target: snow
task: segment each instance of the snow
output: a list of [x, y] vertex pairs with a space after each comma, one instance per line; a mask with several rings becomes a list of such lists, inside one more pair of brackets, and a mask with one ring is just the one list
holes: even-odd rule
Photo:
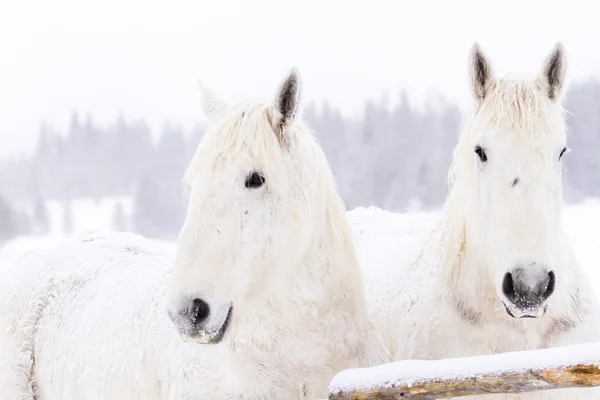
[[[99, 199], [87, 198], [76, 199], [69, 204], [72, 218], [72, 222], [71, 233], [77, 235], [89, 231], [109, 231], [113, 229], [113, 220], [115, 208], [119, 203], [123, 208], [124, 215], [127, 220], [131, 218], [133, 207], [133, 203], [130, 197], [122, 196], [124, 197], [108, 197]], [[50, 231], [51, 235], [62, 235], [65, 231], [64, 221], [65, 208], [63, 202], [52, 200], [44, 202], [48, 209], [50, 221]]]
[[598, 297], [600, 298], [600, 199], [591, 199], [577, 205], [566, 207], [564, 215], [564, 224], [577, 258], [589, 279]]
[[[0, 247], [0, 263], [6, 264], [30, 250], [48, 248], [57, 245], [67, 238], [110, 232], [113, 228], [114, 210], [118, 203], [122, 206], [127, 225], [129, 226], [133, 209], [133, 205], [131, 197], [108, 197], [99, 199], [87, 198], [74, 199], [69, 204], [72, 222], [70, 233], [65, 232], [65, 203], [55, 200], [49, 200], [45, 202], [48, 211], [49, 223], [49, 232], [45, 235], [35, 235], [18, 237], [9, 241]], [[25, 202], [15, 204], [19, 209], [23, 210], [33, 205]]]
[[337, 374], [332, 381], [329, 388], [331, 393], [373, 387], [381, 387], [404, 386], [426, 381], [440, 381], [474, 377], [497, 374], [505, 372], [516, 372], [577, 365], [595, 365], [600, 366], [600, 343], [587, 344], [539, 350], [515, 352], [484, 356], [429, 361], [415, 360], [401, 361], [369, 368], [350, 369]]
[[[130, 226], [133, 213], [133, 199], [128, 196], [116, 196], [99, 198], [85, 197], [74, 199], [67, 203], [59, 200], [48, 200], [44, 201], [48, 214], [49, 231], [48, 236], [62, 236], [77, 235], [89, 231], [111, 231], [114, 227], [114, 215], [117, 204], [122, 207], [126, 226]], [[33, 203], [26, 201], [21, 201], [14, 204], [15, 207], [21, 211], [30, 214], [33, 212]], [[67, 205], [70, 213], [71, 221], [70, 232], [66, 232], [65, 221], [65, 214], [67, 211]]]
[[[64, 224], [65, 218], [65, 203], [54, 200], [49, 200], [45, 202], [48, 211], [49, 223], [49, 234], [41, 235], [22, 236], [13, 239], [0, 246], [0, 268], [20, 256], [32, 250], [50, 248], [64, 242], [65, 239], [74, 238], [84, 238], [88, 236], [95, 236], [100, 237], [109, 232], [113, 232], [114, 212], [117, 205], [122, 206], [126, 225], [130, 227], [133, 210], [133, 203], [131, 197], [108, 197], [99, 199], [89, 198], [81, 198], [72, 200], [69, 204], [72, 222], [70, 232], [66, 233]], [[165, 245], [170, 250], [176, 243], [153, 240], [156, 245]], [[22, 209], [32, 205], [23, 203], [16, 205]]]
[[4, 265], [9, 263], [20, 256], [32, 250], [39, 249], [49, 248], [60, 243], [63, 239], [61, 237], [47, 236], [25, 236], [23, 237], [19, 237], [4, 244], [0, 249], [0, 264]]

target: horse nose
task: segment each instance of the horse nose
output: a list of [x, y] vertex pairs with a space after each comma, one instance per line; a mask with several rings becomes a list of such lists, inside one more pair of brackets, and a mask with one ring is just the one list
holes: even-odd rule
[[513, 272], [506, 273], [503, 280], [502, 288], [502, 292], [511, 303], [519, 309], [524, 312], [536, 310], [539, 306], [551, 296], [555, 289], [556, 278], [553, 271], [540, 273], [537, 271], [528, 271], [523, 268], [516, 268]]
[[544, 299], [548, 298], [553, 294], [555, 287], [556, 280], [554, 272], [550, 271], [548, 274], [548, 278], [545, 282], [545, 286], [546, 288], [543, 294]]
[[208, 302], [199, 298], [192, 299], [188, 298], [181, 303], [180, 301], [175, 301], [172, 306], [168, 308], [168, 315], [182, 336], [194, 336], [201, 330], [208, 321], [211, 313], [211, 308]]
[[210, 314], [210, 309], [209, 304], [205, 301], [199, 298], [195, 298], [192, 302], [189, 311], [188, 316], [191, 320], [192, 324], [197, 327], [201, 326], [203, 322], [207, 319]]

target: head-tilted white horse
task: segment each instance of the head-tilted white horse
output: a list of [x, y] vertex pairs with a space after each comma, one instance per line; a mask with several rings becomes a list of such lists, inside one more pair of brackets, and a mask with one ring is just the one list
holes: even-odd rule
[[3, 268], [0, 278], [0, 352], [5, 358], [0, 370], [0, 388], [5, 399], [31, 399], [37, 391], [46, 399], [313, 399], [326, 396], [329, 380], [341, 369], [389, 361], [368, 320], [363, 286], [348, 223], [326, 159], [316, 140], [297, 117], [300, 89], [299, 75], [293, 70], [277, 91], [274, 103], [246, 102], [228, 107], [212, 97], [206, 99], [210, 125], [186, 173], [191, 192], [187, 216], [177, 244], [174, 268], [170, 257], [154, 250], [152, 244], [132, 235], [73, 242], [58, 249], [29, 255], [10, 268]]
[[[563, 47], [558, 43], [544, 63], [541, 71], [535, 79], [522, 79], [511, 76], [498, 78], [494, 75], [490, 61], [477, 44], [471, 50], [470, 73], [474, 104], [466, 116], [450, 170], [451, 190], [440, 221], [433, 216], [424, 231], [421, 216], [401, 216], [378, 211], [358, 210], [348, 213], [359, 235], [358, 243], [374, 319], [396, 360], [411, 358], [424, 359], [471, 356], [511, 351], [534, 349], [595, 340], [599, 338], [596, 300], [577, 264], [562, 227], [562, 207], [561, 161], [568, 147], [561, 101], [563, 96], [566, 61]], [[394, 242], [385, 243], [381, 238], [386, 234], [397, 237]], [[416, 232], [423, 234], [417, 246], [410, 236]], [[566, 392], [555, 393], [562, 399]], [[574, 391], [571, 397], [584, 392]]]
[[[273, 380], [274, 370], [287, 376], [286, 390], [266, 392], [265, 397], [309, 397], [325, 393], [327, 379], [343, 364], [377, 362], [385, 358], [376, 339], [371, 341], [368, 336], [373, 333], [367, 320], [362, 279], [355, 257], [351, 234], [325, 156], [309, 131], [296, 119], [300, 90], [297, 72], [293, 72], [278, 90], [273, 106], [247, 103], [229, 108], [213, 98], [206, 99], [213, 123], [191, 164], [186, 177], [191, 189], [187, 218], [179, 238], [176, 261], [170, 291], [169, 315], [184, 337], [204, 343], [218, 343], [226, 339], [226, 345], [245, 355], [235, 362], [234, 368], [246, 371], [237, 378], [252, 386], [257, 382]], [[305, 376], [315, 375], [316, 382], [307, 382]], [[304, 388], [296, 394], [290, 387]], [[252, 369], [261, 364], [260, 370]]]

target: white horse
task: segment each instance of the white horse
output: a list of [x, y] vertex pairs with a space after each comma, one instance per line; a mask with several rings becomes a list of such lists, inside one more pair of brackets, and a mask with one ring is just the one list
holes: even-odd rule
[[[538, 78], [495, 77], [489, 60], [476, 43], [470, 53], [470, 76], [475, 105], [465, 117], [459, 142], [455, 150], [450, 171], [451, 190], [442, 215], [430, 215], [425, 219], [420, 215], [398, 215], [374, 209], [358, 209], [348, 213], [358, 241], [359, 258], [365, 277], [372, 318], [395, 360], [412, 359], [441, 359], [545, 348], [600, 340], [597, 300], [579, 267], [562, 226], [562, 199], [561, 160], [567, 148], [562, 102], [566, 61], [563, 47], [559, 42], [546, 59]], [[586, 389], [524, 394], [513, 398], [591, 399], [600, 396]]]
[[95, 399], [313, 399], [326, 396], [328, 384], [335, 373], [350, 367], [376, 365], [390, 360], [369, 321], [361, 273], [356, 258], [352, 234], [327, 161], [315, 138], [296, 116], [301, 85], [294, 69], [281, 85], [272, 104], [250, 101], [227, 107], [208, 92], [204, 103], [211, 122], [185, 175], [191, 191], [187, 216], [178, 241], [174, 263], [168, 252], [153, 250], [153, 244], [133, 235], [73, 242], [53, 250], [30, 254], [2, 272], [0, 279], [0, 347], [5, 361], [0, 373], [2, 400], [39, 398], [44, 400]]

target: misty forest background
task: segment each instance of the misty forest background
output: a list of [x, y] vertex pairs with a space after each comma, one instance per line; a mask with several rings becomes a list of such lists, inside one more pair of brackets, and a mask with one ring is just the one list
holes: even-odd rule
[[[0, 243], [18, 235], [43, 234], [49, 231], [48, 200], [59, 201], [64, 207], [64, 226], [67, 234], [71, 222], [70, 205], [75, 199], [86, 198], [100, 199], [108, 197], [131, 198], [132, 212], [126, 215], [122, 203], [116, 202], [112, 211], [111, 229], [131, 231], [153, 238], [174, 239], [182, 225], [186, 208], [181, 185], [182, 176], [203, 134], [203, 127], [185, 132], [175, 124], [165, 125], [161, 132], [152, 132], [143, 121], [132, 121], [122, 115], [109, 126], [98, 126], [90, 116], [83, 116], [74, 112], [67, 132], [60, 132], [45, 124], [40, 127], [37, 148], [29, 155], [0, 163]], [[391, 107], [386, 99], [367, 102], [360, 117], [346, 118], [334, 107], [326, 104], [322, 106], [307, 105], [303, 112], [323, 147], [336, 177], [340, 192], [349, 209], [359, 206], [374, 205], [393, 211], [439, 208], [443, 205], [447, 191], [446, 177], [451, 155], [460, 131], [461, 113], [457, 106], [439, 99], [423, 109], [412, 108], [406, 96], [401, 94], [399, 103]], [[565, 158], [565, 200], [572, 204], [588, 197], [600, 197], [600, 82], [591, 80], [571, 86], [566, 103], [567, 121], [570, 130], [569, 147], [574, 151]]]

